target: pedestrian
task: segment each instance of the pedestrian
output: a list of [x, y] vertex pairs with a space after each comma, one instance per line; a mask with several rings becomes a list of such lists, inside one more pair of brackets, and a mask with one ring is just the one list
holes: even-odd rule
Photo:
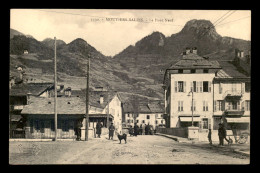
[[137, 123], [135, 123], [134, 128], [134, 136], [136, 136], [136, 138], [139, 132], [139, 125], [138, 127]]
[[145, 127], [145, 135], [148, 135], [150, 130], [150, 127], [149, 122]]
[[142, 133], [143, 127], [142, 129], [142, 125], [141, 123], [139, 131], [139, 135], [142, 135], [143, 131]]
[[219, 137], [219, 145], [222, 146], [224, 145], [224, 131], [223, 124], [219, 123], [218, 135]]
[[130, 137], [131, 136], [133, 136], [133, 130], [132, 125], [130, 125], [129, 130]]
[[82, 123], [79, 121], [77, 121], [76, 128], [75, 129], [75, 133], [77, 137], [76, 138], [77, 141], [81, 140], [81, 131]]
[[226, 129], [224, 125], [223, 124], [222, 134], [223, 132], [223, 137], [228, 143], [229, 145], [230, 143], [230, 142], [226, 137]]
[[99, 139], [101, 134], [102, 128], [102, 126], [99, 120], [96, 126], [96, 133], [98, 136]]
[[212, 133], [211, 129], [209, 129], [208, 134], [208, 136], [209, 144], [212, 145], [212, 140], [211, 135], [212, 137]]
[[146, 125], [145, 123], [142, 127], [142, 135], [146, 134], [145, 133], [145, 129]]
[[112, 122], [111, 125], [109, 127], [109, 139], [110, 141], [110, 137], [113, 141], [114, 130], [115, 132], [115, 127]]

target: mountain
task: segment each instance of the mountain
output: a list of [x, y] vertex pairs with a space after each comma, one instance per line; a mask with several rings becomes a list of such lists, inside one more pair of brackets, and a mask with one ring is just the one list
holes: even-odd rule
[[[129, 96], [133, 94], [148, 97], [163, 99], [162, 83], [165, 69], [175, 61], [181, 59], [181, 53], [188, 47], [197, 47], [199, 56], [207, 56], [213, 60], [233, 60], [235, 55], [235, 49], [240, 49], [246, 52], [251, 49], [251, 42], [249, 41], [227, 37], [223, 37], [217, 33], [212, 23], [206, 20], [192, 20], [187, 22], [181, 31], [168, 37], [159, 32], [154, 32], [140, 40], [134, 45], [130, 45], [112, 58], [105, 56], [86, 41], [80, 38], [78, 38], [67, 44], [61, 40], [57, 41], [57, 68], [59, 81], [68, 86], [75, 88], [86, 88], [86, 79], [88, 56], [90, 57], [90, 88], [101, 86], [124, 93]], [[19, 64], [24, 65], [29, 73], [43, 80], [53, 81], [53, 62], [54, 52], [52, 47], [53, 43], [53, 39], [46, 39], [41, 42], [33, 38], [29, 38], [22, 35], [15, 35], [10, 40], [10, 63], [12, 67]], [[35, 69], [42, 69], [42, 73], [36, 75]], [[23, 54], [24, 49], [29, 51], [28, 55]]]
[[16, 35], [24, 35], [24, 34], [16, 30], [10, 28], [10, 39], [11, 39]]
[[[48, 38], [45, 39], [41, 42], [46, 46], [52, 49], [54, 49], [54, 39]], [[60, 39], [56, 40], [56, 45], [58, 49], [60, 47], [67, 44], [62, 40], [58, 40]]]
[[156, 83], [162, 83], [163, 78], [162, 74], [165, 68], [175, 61], [179, 59], [181, 54], [185, 49], [187, 47], [197, 47], [199, 55], [203, 56], [207, 56], [211, 59], [218, 60], [233, 60], [235, 56], [235, 49], [245, 50], [243, 51], [246, 52], [251, 49], [251, 42], [240, 39], [238, 39], [227, 37], [223, 37], [217, 33], [215, 27], [210, 21], [206, 20], [189, 20], [185, 25], [181, 31], [166, 38], [162, 33], [158, 32], [154, 32], [139, 41], [133, 46], [128, 47], [118, 54], [114, 56], [115, 60], [120, 62], [121, 65], [128, 69], [132, 72], [154, 79]]

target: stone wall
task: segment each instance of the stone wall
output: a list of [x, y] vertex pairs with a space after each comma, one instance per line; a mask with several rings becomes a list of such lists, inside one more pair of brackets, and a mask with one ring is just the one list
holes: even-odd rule
[[165, 134], [176, 136], [186, 138], [188, 137], [188, 130], [189, 129], [180, 127], [178, 128], [158, 128], [157, 127], [156, 132], [160, 133]]

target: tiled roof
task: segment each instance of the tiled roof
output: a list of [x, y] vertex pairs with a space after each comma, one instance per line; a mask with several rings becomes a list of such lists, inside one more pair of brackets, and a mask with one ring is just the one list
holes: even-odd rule
[[218, 61], [221, 67], [222, 67], [222, 71], [221, 69], [217, 74], [218, 75], [214, 78], [247, 78], [247, 76], [239, 72], [237, 68], [230, 62], [226, 61]]
[[[89, 90], [89, 105], [99, 108], [100, 108], [104, 109], [109, 102], [117, 95], [117, 92], [113, 91], [95, 91], [91, 90], [90, 92]], [[79, 96], [85, 102], [86, 95], [86, 91], [84, 90], [72, 90], [72, 96]], [[102, 95], [104, 99], [103, 100], [103, 104], [100, 104], [100, 96]]]
[[148, 113], [162, 113], [164, 112], [164, 108], [162, 104], [158, 102], [154, 101], [155, 102], [151, 102], [147, 104], [148, 103], [142, 103], [138, 104], [138, 109], [134, 110], [134, 108], [131, 103], [127, 103], [123, 105], [124, 111], [125, 112], [131, 112]]
[[196, 54], [192, 53], [191, 53], [187, 55], [182, 56], [184, 57], [178, 61], [171, 66], [170, 67], [169, 69], [191, 69], [206, 68], [210, 69], [211, 68], [215, 69], [216, 68], [220, 68], [220, 67], [217, 61], [210, 61]]
[[[86, 113], [86, 106], [82, 99], [78, 97], [57, 97], [57, 114], [80, 114], [82, 115]], [[54, 114], [54, 97], [50, 98], [40, 97], [35, 97], [37, 98], [33, 98], [30, 100], [30, 104], [25, 106], [21, 113], [24, 114]]]
[[27, 95], [27, 93], [31, 93], [33, 95], [37, 96], [41, 94], [42, 92], [51, 87], [53, 87], [53, 84], [51, 83], [22, 83], [20, 84], [14, 85], [10, 90], [10, 95], [16, 96], [19, 95]]

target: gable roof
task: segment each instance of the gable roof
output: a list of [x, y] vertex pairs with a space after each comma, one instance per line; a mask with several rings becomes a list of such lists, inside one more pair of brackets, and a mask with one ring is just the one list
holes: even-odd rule
[[162, 104], [161, 105], [160, 101], [153, 101], [149, 103], [142, 103], [138, 104], [138, 108], [134, 109], [134, 107], [131, 103], [127, 103], [123, 105], [124, 111], [125, 112], [134, 113], [132, 112], [145, 113], [162, 113], [164, 112], [164, 108]]
[[190, 53], [186, 55], [185, 55], [178, 61], [169, 67], [168, 69], [206, 69], [219, 69], [221, 68], [218, 63], [217, 61], [209, 61], [209, 60], [202, 57], [194, 53]]
[[54, 86], [53, 85], [52, 83], [22, 83], [20, 84], [19, 84], [12, 86], [11, 90], [10, 88], [10, 93], [8, 93], [12, 96], [15, 96], [28, 95], [26, 94], [30, 93], [35, 96], [37, 96], [39, 95], [48, 89]]
[[240, 72], [239, 71], [232, 63], [233, 62], [225, 61], [219, 61], [220, 66], [221, 64], [222, 69], [218, 71], [214, 79], [215, 80], [230, 80], [243, 79], [248, 80], [251, 78], [249, 77], [248, 77], [244, 74]]
[[[84, 102], [78, 97], [57, 97], [57, 114], [71, 114], [73, 115], [78, 114], [82, 115], [86, 113], [86, 106]], [[22, 114], [54, 114], [54, 98], [36, 97], [30, 99], [30, 104], [25, 106], [21, 113]]]

